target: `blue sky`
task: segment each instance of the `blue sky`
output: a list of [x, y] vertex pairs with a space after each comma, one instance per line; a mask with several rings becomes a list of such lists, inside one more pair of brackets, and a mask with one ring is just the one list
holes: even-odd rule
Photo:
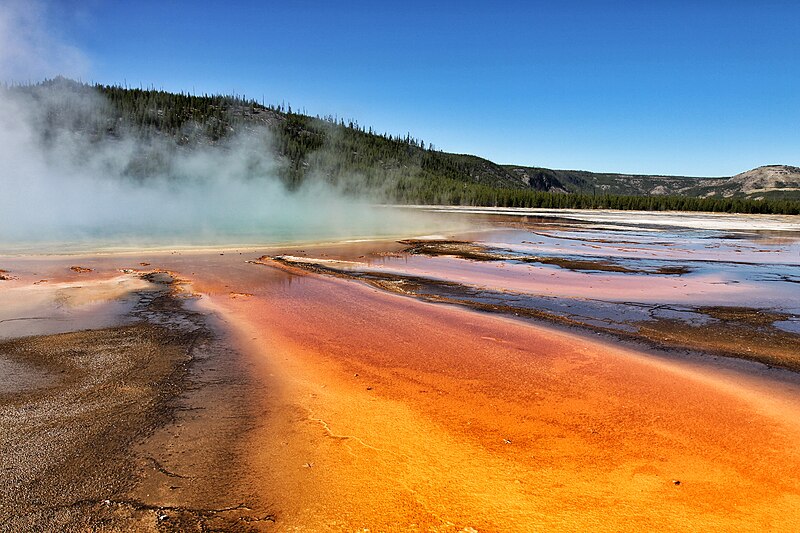
[[86, 80], [198, 92], [234, 92], [274, 103], [286, 102], [309, 113], [353, 118], [380, 131], [414, 135], [444, 150], [476, 154], [499, 162], [585, 170], [700, 175], [729, 175], [767, 163], [800, 164], [800, 1], [662, 1], [458, 2], [342, 2], [78, 1], [64, 0], [45, 3], [45, 15], [53, 32], [87, 56]]

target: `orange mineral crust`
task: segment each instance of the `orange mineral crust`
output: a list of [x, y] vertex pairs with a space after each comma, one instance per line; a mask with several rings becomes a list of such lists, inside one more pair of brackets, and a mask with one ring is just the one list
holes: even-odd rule
[[252, 469], [261, 475], [266, 499], [273, 501], [278, 530], [413, 531], [631, 531], [654, 530], [729, 531], [799, 530], [800, 519], [800, 381], [792, 374], [741, 361], [717, 361], [646, 353], [581, 335], [454, 307], [431, 304], [378, 291], [359, 282], [304, 274], [290, 274], [268, 265], [230, 264], [228, 269], [199, 269], [191, 279], [195, 291], [207, 295], [201, 303], [225, 318], [242, 348], [263, 361], [266, 424], [251, 435]]

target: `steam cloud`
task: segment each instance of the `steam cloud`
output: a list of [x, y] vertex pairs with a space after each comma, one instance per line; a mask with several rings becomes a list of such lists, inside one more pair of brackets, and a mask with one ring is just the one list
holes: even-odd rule
[[[289, 192], [277, 177], [279, 161], [274, 158], [268, 130], [260, 129], [237, 135], [218, 145], [202, 144], [193, 148], [178, 148], [172, 139], [157, 136], [145, 139], [135, 134], [96, 139], [77, 128], [51, 128], [54, 113], [67, 125], [103, 116], [106, 103], [97, 91], [67, 84], [24, 92], [0, 89], [0, 245], [94, 242], [101, 245], [132, 246], [159, 244], [239, 244], [297, 240], [311, 240], [430, 230], [429, 221], [369, 206], [366, 202], [348, 198], [319, 180], [312, 180], [298, 190]], [[40, 57], [61, 57], [70, 68], [86, 63], [78, 50], [52, 41], [41, 28], [41, 10], [22, 10], [19, 3], [0, 7], [0, 77], [6, 80], [25, 79], [19, 68], [28, 64], [34, 76], [56, 66]], [[146, 179], [132, 179], [129, 170], [142, 162], [143, 155], [166, 162], [162, 174]]]
[[77, 48], [56, 38], [54, 26], [48, 22], [46, 7], [36, 0], [3, 0], [0, 4], [0, 79], [7, 81], [12, 80], [19, 82], [39, 79], [57, 74], [78, 78], [86, 74], [89, 67], [88, 58]]

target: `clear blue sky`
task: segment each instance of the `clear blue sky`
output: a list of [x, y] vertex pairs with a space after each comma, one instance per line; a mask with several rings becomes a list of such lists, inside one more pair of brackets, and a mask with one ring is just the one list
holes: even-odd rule
[[415, 2], [315, 2], [107, 1], [61, 0], [47, 5], [54, 32], [83, 51], [89, 61], [89, 81], [148, 86], [178, 91], [234, 92], [273, 103], [286, 102], [311, 114], [335, 114], [390, 133], [411, 133], [444, 150], [476, 154], [498, 162], [601, 171], [703, 175], [729, 175], [767, 163], [800, 164], [800, 1], [689, 1]]

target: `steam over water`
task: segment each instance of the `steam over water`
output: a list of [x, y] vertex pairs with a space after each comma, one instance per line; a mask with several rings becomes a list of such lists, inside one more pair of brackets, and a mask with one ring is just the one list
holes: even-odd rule
[[[24, 91], [0, 88], [0, 252], [27, 249], [57, 251], [106, 247], [243, 244], [324, 240], [426, 232], [432, 229], [430, 218], [371, 206], [377, 198], [351, 198], [341, 193], [321, 179], [311, 179], [297, 190], [289, 191], [278, 177], [283, 160], [277, 160], [268, 129], [254, 127], [214, 144], [201, 139], [188, 148], [178, 146], [173, 138], [157, 134], [144, 136], [115, 124], [115, 136], [104, 135], [104, 121], [109, 121], [108, 103], [93, 89], [70, 83], [57, 83]], [[77, 49], [56, 41], [45, 24], [42, 5], [11, 1], [0, 6], [0, 81], [40, 79], [62, 73], [78, 76], [85, 72], [87, 61]], [[150, 168], [145, 177], [135, 169]]]
[[[132, 134], [97, 139], [71, 125], [103, 120], [106, 103], [93, 90], [65, 83], [24, 92], [5, 90], [0, 105], [0, 158], [5, 162], [0, 175], [5, 186], [0, 201], [0, 245], [7, 249], [51, 249], [54, 245], [81, 248], [228, 244], [233, 245], [407, 234], [430, 230], [430, 218], [372, 206], [369, 200], [347, 197], [320, 179], [312, 179], [295, 191], [289, 191], [277, 176], [280, 163], [273, 155], [270, 136], [265, 128], [248, 130], [215, 145], [201, 141], [191, 148], [178, 147], [171, 138], [155, 136], [147, 138]], [[137, 178], [130, 170], [156, 161], [159, 169], [156, 174]], [[58, 127], [53, 127], [53, 117], [57, 117]]]

